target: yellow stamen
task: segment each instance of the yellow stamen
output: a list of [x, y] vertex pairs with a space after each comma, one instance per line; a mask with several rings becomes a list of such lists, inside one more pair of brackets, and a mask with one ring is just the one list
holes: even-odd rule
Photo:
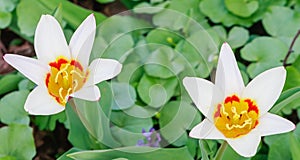
[[69, 96], [70, 95], [75, 92], [82, 88], [86, 81], [89, 75], [89, 71], [84, 72], [83, 68], [79, 62], [75, 60], [69, 60], [65, 58], [61, 57], [59, 57], [56, 61], [49, 63], [51, 70], [47, 75], [45, 82], [48, 89], [49, 94], [59, 103], [63, 106], [66, 104]]
[[252, 99], [241, 99], [235, 95], [226, 98], [222, 104], [219, 104], [215, 112], [214, 117], [215, 125], [218, 130], [223, 133], [225, 137], [230, 138], [236, 138], [240, 136], [244, 135], [248, 133], [254, 128], [257, 126], [258, 122], [259, 112], [258, 108]]

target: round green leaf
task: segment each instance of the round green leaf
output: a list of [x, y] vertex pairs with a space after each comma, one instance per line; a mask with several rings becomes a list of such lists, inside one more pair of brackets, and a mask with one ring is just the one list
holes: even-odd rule
[[227, 41], [230, 45], [233, 48], [237, 48], [242, 46], [248, 41], [249, 37], [249, 31], [244, 28], [240, 27], [234, 27], [229, 31]]
[[171, 47], [176, 46], [176, 45], [182, 38], [179, 34], [174, 31], [170, 31], [162, 28], [157, 28], [159, 29], [155, 29], [149, 32], [146, 38], [146, 39], [148, 43], [152, 43], [164, 45], [167, 45]]
[[241, 17], [248, 17], [250, 16], [258, 9], [259, 5], [258, 1], [254, 0], [250, 1], [236, 0], [225, 0], [225, 4], [228, 10], [234, 14]]
[[251, 42], [247, 44], [243, 49], [242, 47], [241, 54], [242, 58], [248, 61], [249, 61], [253, 62], [248, 66], [247, 71], [249, 74], [251, 78], [253, 78], [260, 73], [268, 69], [282, 65], [282, 61], [284, 57], [288, 50], [288, 46], [287, 46], [281, 41], [277, 39], [269, 37], [260, 37], [255, 39]]
[[[237, 16], [233, 14], [226, 8], [225, 1], [221, 0], [202, 0], [200, 3], [200, 8], [202, 12], [206, 15], [215, 23], [223, 23], [225, 26], [240, 25], [244, 26], [249, 27], [254, 23], [261, 19], [263, 17], [269, 6], [276, 5], [284, 5], [286, 2], [286, 0], [275, 0], [277, 1], [272, 0], [268, 0], [258, 1], [259, 2], [259, 6], [255, 12], [256, 13], [254, 13], [248, 17], [243, 17]], [[242, 12], [243, 12], [244, 8], [237, 8]], [[252, 13], [250, 12], [248, 11], [248, 13]]]
[[5, 75], [4, 77], [0, 79], [0, 95], [1, 95], [8, 92], [15, 90], [18, 88], [18, 84], [23, 78], [23, 77], [17, 74], [8, 74], [10, 75]]
[[24, 109], [24, 105], [26, 100], [29, 93], [29, 91], [25, 90], [21, 91], [18, 91], [8, 94], [1, 99], [0, 104], [0, 118], [2, 123], [9, 124], [17, 123], [18, 124], [29, 124], [29, 117], [27, 113]]
[[4, 29], [4, 28], [8, 27], [11, 22], [12, 18], [12, 14], [8, 12], [1, 12], [0, 10], [0, 29]]
[[262, 21], [264, 27], [269, 34], [273, 36], [289, 36], [287, 37], [293, 36], [296, 34], [300, 27], [300, 13], [293, 10], [289, 8], [285, 7], [274, 6], [272, 7], [271, 7], [269, 12], [267, 12]]
[[168, 47], [161, 47], [154, 51], [148, 58], [144, 67], [145, 70], [147, 74], [153, 77], [163, 78], [165, 79], [176, 76], [178, 74], [182, 71], [184, 70], [184, 62], [180, 59], [179, 55], [174, 52], [174, 50]]
[[176, 86], [177, 86], [178, 82], [176, 78], [163, 79], [159, 79], [151, 77], [150, 77], [145, 74], [141, 79], [141, 80], [138, 86], [137, 90], [140, 97], [146, 104], [152, 107], [157, 108], [162, 106], [174, 95]]
[[12, 12], [15, 8], [18, 2], [18, 0], [0, 0], [0, 12]]
[[285, 7], [274, 6], [273, 8], [272, 6], [269, 13], [268, 11], [262, 21], [264, 26], [264, 27], [269, 34], [273, 36], [294, 36], [299, 29], [300, 27], [300, 13], [293, 10], [289, 8]]
[[7, 156], [13, 157], [16, 159], [21, 160], [32, 160], [32, 159], [36, 153], [34, 141], [32, 133], [32, 128], [26, 125], [19, 125], [13, 124], [15, 125], [11, 125], [4, 127], [3, 126], [0, 130], [0, 143], [1, 141], [0, 148], [0, 155], [4, 157]]
[[111, 85], [113, 95], [113, 99], [112, 108], [114, 110], [121, 110], [126, 109], [133, 106], [136, 100], [136, 93], [134, 88], [130, 85], [128, 83], [112, 82]]

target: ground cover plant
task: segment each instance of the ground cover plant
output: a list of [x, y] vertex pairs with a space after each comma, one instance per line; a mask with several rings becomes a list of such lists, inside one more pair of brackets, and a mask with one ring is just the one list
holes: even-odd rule
[[[199, 159], [299, 159], [300, 147], [299, 109], [300, 105], [300, 41], [298, 37], [300, 33], [300, 2], [296, 0], [253, 0], [249, 1], [229, 0], [101, 0], [50, 0], [0, 0], [0, 53], [2, 57], [0, 63], [0, 159], [6, 160], [21, 159], [57, 159], [61, 160], [80, 159], [178, 159], [186, 160]], [[258, 136], [250, 136], [257, 131]]]

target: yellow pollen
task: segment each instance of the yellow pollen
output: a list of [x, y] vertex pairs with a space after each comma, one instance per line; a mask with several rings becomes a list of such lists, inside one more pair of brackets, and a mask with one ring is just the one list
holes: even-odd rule
[[236, 95], [232, 95], [225, 98], [224, 102], [217, 105], [217, 107], [214, 113], [214, 122], [217, 129], [224, 134], [225, 137], [230, 138], [236, 138], [240, 136], [248, 134], [251, 130], [257, 126], [258, 122], [259, 112], [258, 108], [253, 100], [249, 99], [241, 99], [237, 96]]
[[59, 57], [61, 58], [56, 59], [56, 61], [49, 63], [49, 65], [51, 69], [49, 73], [48, 72], [45, 81], [49, 93], [57, 102], [63, 106], [66, 104], [68, 99], [69, 95], [77, 91], [82, 88], [88, 78], [89, 74], [89, 71], [84, 71], [82, 66], [79, 61], [74, 60], [70, 60], [65, 58]]

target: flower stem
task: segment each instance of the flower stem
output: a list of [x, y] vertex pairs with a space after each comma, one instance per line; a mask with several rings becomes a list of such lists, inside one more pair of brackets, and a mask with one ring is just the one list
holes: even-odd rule
[[283, 61], [283, 65], [285, 68], [288, 64], [287, 63], [288, 58], [291, 54], [293, 51], [294, 50], [292, 50], [295, 43], [300, 34], [300, 30], [298, 30], [298, 31], [294, 37], [292, 41], [288, 51]]
[[224, 153], [228, 145], [228, 144], [225, 140], [221, 145], [214, 159], [215, 160], [222, 160], [223, 158]]

